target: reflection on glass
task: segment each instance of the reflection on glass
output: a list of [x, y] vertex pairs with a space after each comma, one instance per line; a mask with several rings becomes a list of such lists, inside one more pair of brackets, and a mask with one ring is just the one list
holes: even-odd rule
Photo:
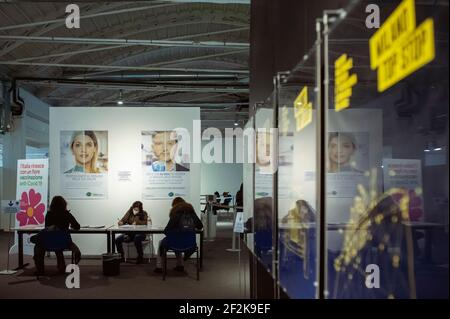
[[356, 138], [354, 134], [349, 132], [330, 132], [328, 139], [328, 172], [331, 173], [348, 172], [363, 173], [363, 171], [359, 168], [358, 164], [355, 160], [356, 155], [359, 150], [358, 145]]
[[[329, 92], [328, 109], [326, 195], [327, 241], [327, 292], [329, 298], [448, 298], [448, 112], [449, 108], [448, 85], [448, 11], [445, 6], [427, 1], [415, 4], [417, 27], [427, 19], [434, 19], [435, 37], [434, 42], [436, 57], [400, 78], [387, 89], [379, 90], [379, 72], [370, 68], [369, 40], [374, 33], [356, 27], [352, 21], [360, 20], [367, 1], [360, 1], [329, 34], [329, 50], [326, 54], [330, 63], [330, 82], [326, 88]], [[353, 58], [352, 70], [357, 76], [359, 82], [351, 88], [348, 107], [336, 113], [335, 107], [338, 103], [333, 92], [339, 72], [334, 67], [334, 62], [345, 54]], [[401, 1], [388, 4], [380, 3], [381, 15], [389, 16]], [[331, 227], [335, 222], [341, 226]]]

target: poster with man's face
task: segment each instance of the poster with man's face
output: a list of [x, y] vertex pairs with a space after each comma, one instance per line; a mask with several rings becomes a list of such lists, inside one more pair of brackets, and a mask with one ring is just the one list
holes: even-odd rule
[[142, 155], [143, 165], [153, 172], [166, 172], [189, 171], [189, 154], [180, 146], [178, 133], [174, 130], [169, 131], [142, 131]]
[[169, 200], [175, 197], [181, 197], [186, 198], [190, 196], [190, 185], [189, 148], [183, 143], [183, 133], [176, 130], [170, 130], [150, 131], [141, 131], [142, 139], [141, 147], [142, 151], [142, 174], [143, 178], [142, 191], [142, 198], [146, 200]]

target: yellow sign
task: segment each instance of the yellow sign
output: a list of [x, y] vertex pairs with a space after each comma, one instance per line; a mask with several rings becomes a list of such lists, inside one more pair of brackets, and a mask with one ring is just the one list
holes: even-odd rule
[[337, 112], [350, 106], [350, 98], [352, 95], [352, 87], [357, 84], [357, 74], [350, 74], [350, 70], [353, 66], [353, 59], [351, 58], [348, 59], [347, 54], [342, 54], [335, 62], [335, 111]]
[[430, 18], [426, 20], [418, 27], [405, 39], [396, 45], [392, 53], [381, 61], [378, 70], [378, 91], [382, 92], [395, 84], [434, 59], [435, 55], [434, 34], [434, 25], [433, 20]]
[[297, 131], [299, 131], [306, 127], [310, 123], [312, 122], [312, 103], [308, 101], [308, 91], [306, 85], [301, 91], [297, 98], [294, 101], [294, 112], [296, 120], [296, 125]]
[[429, 18], [416, 28], [415, 13], [415, 5], [414, 0], [404, 0], [394, 11], [378, 31], [373, 35], [369, 41], [371, 69], [377, 69], [378, 80], [377, 85], [378, 92], [383, 92], [421, 67], [435, 59], [434, 28], [433, 20]]
[[404, 0], [393, 12], [378, 30], [371, 38], [369, 41], [371, 69], [375, 70], [379, 66], [381, 61], [395, 48], [396, 44], [404, 38], [415, 29], [416, 24], [414, 0]]

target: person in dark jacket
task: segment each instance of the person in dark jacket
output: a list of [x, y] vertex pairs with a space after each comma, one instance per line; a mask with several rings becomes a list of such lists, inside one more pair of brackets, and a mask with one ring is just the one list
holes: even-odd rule
[[[69, 230], [69, 228], [76, 230], [80, 230], [80, 225], [67, 208], [67, 201], [61, 196], [54, 196], [51, 202], [50, 208], [45, 217], [45, 227], [44, 231]], [[44, 264], [45, 248], [40, 238], [40, 233], [30, 238], [31, 242], [35, 243], [34, 252], [34, 258], [37, 274], [44, 274]], [[57, 266], [60, 273], [65, 273], [65, 262], [63, 252], [59, 251], [60, 252], [55, 252], [57, 257]], [[76, 265], [81, 260], [81, 253], [77, 245], [72, 242], [69, 248], [74, 255]]]
[[[118, 223], [119, 226], [124, 225], [147, 225], [149, 221], [151, 225], [151, 218], [150, 220], [148, 214], [143, 208], [143, 204], [139, 201], [135, 201], [123, 217]], [[144, 241], [147, 236], [143, 233], [126, 233], [121, 235], [116, 238], [116, 243], [117, 251], [121, 254], [122, 258], [121, 261], [125, 261], [124, 260], [123, 242], [134, 242], [138, 255], [136, 262], [137, 265], [143, 262], [143, 248], [142, 241]]]
[[[203, 225], [201, 221], [198, 217], [192, 205], [186, 202], [180, 197], [176, 197], [172, 202], [172, 207], [169, 216], [169, 221], [164, 230], [165, 235], [166, 233], [180, 231], [193, 231], [203, 229]], [[162, 272], [162, 262], [161, 258], [163, 249], [168, 248], [167, 246], [166, 237], [160, 241], [158, 251], [155, 272], [160, 273]], [[182, 254], [176, 253], [177, 260], [177, 264], [174, 270], [182, 272], [184, 269]], [[185, 252], [184, 260], [187, 260], [191, 256], [194, 251]], [[191, 221], [186, 224], [186, 220]]]
[[243, 189], [243, 183], [241, 183], [239, 191], [236, 194], [235, 199], [237, 208], [236, 211], [239, 212], [243, 212], [244, 201], [243, 196], [244, 196]]

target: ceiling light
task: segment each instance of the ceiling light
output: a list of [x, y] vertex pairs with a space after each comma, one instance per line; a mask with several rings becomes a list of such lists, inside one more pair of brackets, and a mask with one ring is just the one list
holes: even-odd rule
[[119, 98], [117, 102], [118, 105], [123, 105], [124, 101], [123, 103], [122, 90], [120, 90], [119, 94]]

